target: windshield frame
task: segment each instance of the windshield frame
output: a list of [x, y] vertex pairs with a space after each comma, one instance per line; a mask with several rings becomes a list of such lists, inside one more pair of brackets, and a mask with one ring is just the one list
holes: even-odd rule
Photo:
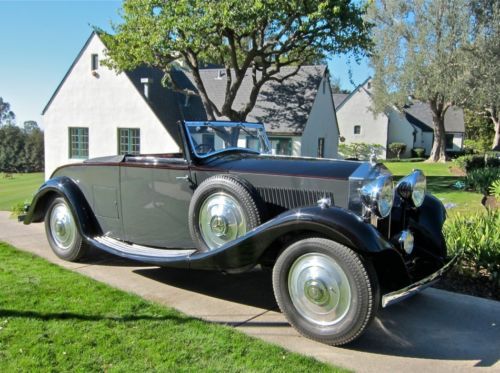
[[249, 128], [261, 131], [263, 140], [270, 155], [271, 149], [271, 145], [263, 124], [255, 122], [242, 122], [220, 121], [183, 121], [184, 124], [187, 141], [191, 153], [195, 157], [201, 159], [209, 158], [225, 152], [237, 152], [259, 154], [269, 154], [267, 153], [263, 153], [252, 149], [240, 147], [230, 147], [222, 149], [206, 154], [198, 154], [195, 149], [192, 137], [188, 127], [211, 126], [232, 127]]

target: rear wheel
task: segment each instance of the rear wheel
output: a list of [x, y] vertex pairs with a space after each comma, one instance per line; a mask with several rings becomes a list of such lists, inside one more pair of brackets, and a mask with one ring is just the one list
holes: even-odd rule
[[76, 261], [83, 257], [87, 251], [87, 247], [84, 243], [77, 227], [75, 219], [65, 199], [61, 197], [56, 197], [51, 203], [45, 215], [45, 228], [48, 241], [54, 253], [62, 259], [70, 261]]
[[332, 345], [342, 345], [350, 342], [360, 336], [367, 326], [376, 312], [378, 303], [378, 286], [376, 278], [370, 275], [370, 271], [356, 253], [347, 247], [336, 242], [321, 238], [308, 238], [296, 242], [288, 247], [278, 258], [273, 271], [273, 286], [278, 305], [290, 323], [302, 334], [312, 339]]

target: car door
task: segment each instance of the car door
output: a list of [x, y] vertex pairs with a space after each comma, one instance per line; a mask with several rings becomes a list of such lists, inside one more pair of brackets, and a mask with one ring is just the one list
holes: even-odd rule
[[182, 248], [193, 247], [187, 222], [189, 205], [192, 194], [189, 181], [189, 168], [187, 163], [184, 159], [174, 158], [162, 158], [128, 157], [122, 165], [120, 173], [121, 185], [121, 203], [123, 220], [123, 228], [127, 241], [138, 244], [155, 247], [176, 248]]

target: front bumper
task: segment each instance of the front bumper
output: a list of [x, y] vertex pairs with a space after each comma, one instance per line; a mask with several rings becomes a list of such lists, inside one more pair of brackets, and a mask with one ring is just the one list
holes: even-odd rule
[[457, 253], [450, 261], [437, 271], [419, 281], [399, 290], [388, 293], [382, 296], [382, 301], [381, 303], [384, 308], [412, 296], [435, 283], [448, 271], [449, 271], [457, 261], [461, 255], [461, 253]]

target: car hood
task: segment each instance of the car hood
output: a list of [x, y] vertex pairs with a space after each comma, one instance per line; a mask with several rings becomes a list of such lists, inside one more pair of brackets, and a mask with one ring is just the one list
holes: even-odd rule
[[373, 168], [370, 164], [366, 162], [313, 158], [263, 155], [245, 154], [232, 154], [211, 161], [204, 165], [215, 169], [226, 170], [230, 172], [270, 174], [301, 177], [324, 178], [347, 180], [358, 170], [362, 169]]

